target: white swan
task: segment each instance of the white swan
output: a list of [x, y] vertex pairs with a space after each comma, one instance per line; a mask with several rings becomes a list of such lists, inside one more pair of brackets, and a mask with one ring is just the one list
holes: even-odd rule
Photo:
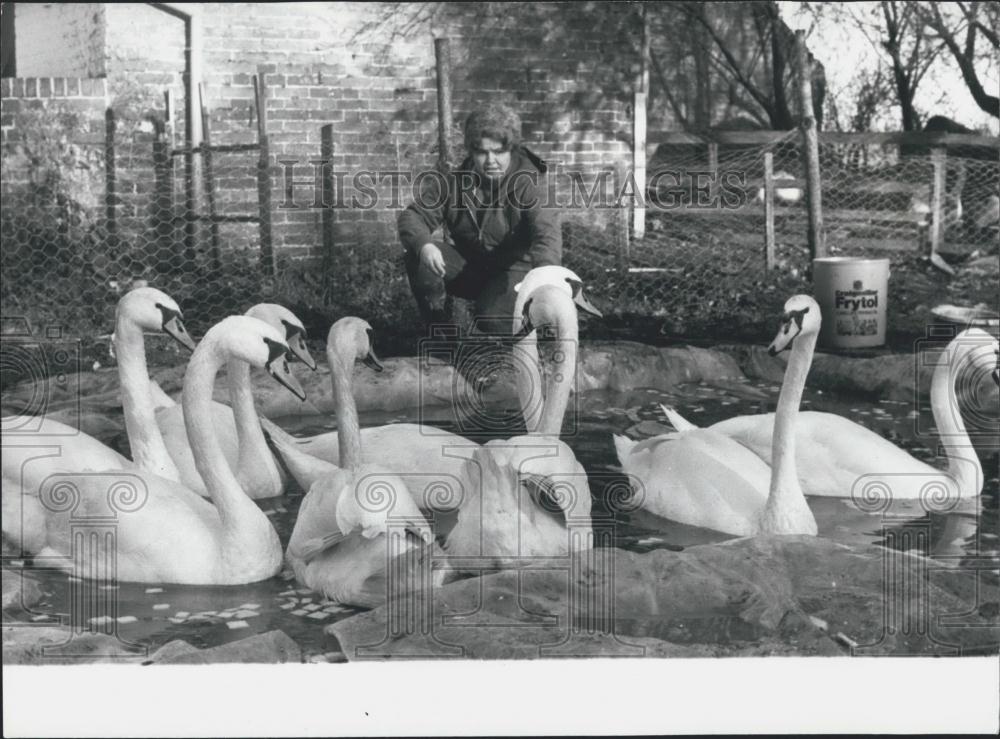
[[[254, 404], [249, 364], [235, 359], [227, 364], [227, 378], [231, 407], [217, 402], [212, 403], [215, 430], [225, 457], [245, 493], [254, 500], [281, 495], [285, 490], [287, 475], [275, 458], [266, 442]], [[186, 434], [182, 406], [160, 407], [156, 412], [156, 421], [170, 455], [179, 470], [180, 480], [186, 487], [206, 497], [209, 493], [196, 468], [194, 456]], [[280, 305], [264, 303], [253, 306], [245, 315], [264, 321], [283, 334], [292, 354], [312, 369], [317, 368], [304, 343], [305, 329], [301, 322], [292, 312]]]
[[[282, 550], [276, 531], [259, 507], [247, 497], [227, 465], [212, 426], [212, 388], [216, 375], [225, 362], [234, 358], [265, 369], [276, 379], [301, 398], [305, 395], [288, 367], [283, 333], [258, 320], [234, 315], [213, 326], [205, 335], [187, 366], [182, 400], [188, 432], [199, 472], [208, 485], [214, 505], [176, 482], [134, 469], [103, 470], [100, 474], [58, 473], [44, 482], [39, 494], [43, 500], [62, 504], [45, 506], [46, 538], [38, 556], [64, 558], [67, 570], [86, 578], [113, 556], [120, 581], [224, 585], [243, 584], [266, 579], [280, 571]], [[105, 538], [91, 537], [84, 552], [79, 551], [81, 543], [73, 533], [73, 521], [108, 515], [110, 499], [116, 486], [118, 494], [127, 500], [128, 510], [117, 513], [114, 545]]]
[[[361, 429], [363, 462], [384, 462], [391, 465], [393, 471], [404, 476], [414, 497], [421, 508], [443, 510], [447, 507], [437, 495], [442, 489], [440, 484], [451, 485], [459, 480], [464, 468], [464, 460], [478, 444], [462, 436], [432, 427], [411, 423], [400, 423]], [[339, 447], [337, 430], [306, 438], [295, 438], [269, 420], [261, 418], [261, 423], [292, 475], [303, 489], [307, 489], [328, 467], [315, 461], [339, 464]], [[516, 330], [520, 327], [524, 297], [541, 284], [559, 285], [582, 308], [596, 315], [601, 315], [583, 295], [581, 279], [569, 269], [547, 266], [531, 270], [515, 289], [519, 291], [514, 313]], [[529, 430], [537, 426], [541, 403], [538, 397], [522, 394], [521, 387], [537, 387], [538, 383], [519, 375], [517, 380], [526, 426]], [[519, 343], [512, 349], [515, 367], [533, 366], [533, 336]], [[392, 450], [392, 460], [385, 460], [385, 450]]]
[[[347, 316], [332, 326], [328, 336], [327, 355], [330, 364], [339, 434], [339, 456], [343, 468], [314, 459], [317, 470], [324, 464], [327, 470], [312, 485], [302, 502], [285, 556], [300, 583], [340, 603], [374, 607], [387, 601], [385, 577], [390, 558], [433, 546], [433, 535], [402, 479], [386, 471], [383, 464], [364, 463], [362, 455], [363, 443], [352, 388], [353, 367], [358, 358], [377, 370], [382, 368], [371, 349], [371, 327], [361, 319]], [[384, 449], [380, 451], [384, 457], [394, 450]]]
[[732, 439], [711, 429], [699, 429], [662, 435], [638, 442], [616, 435], [614, 441], [623, 470], [642, 484], [636, 492], [641, 507], [659, 516], [683, 523], [741, 536], [763, 534], [817, 534], [815, 519], [806, 502], [796, 472], [795, 448], [796, 444], [795, 423], [813, 348], [818, 336], [820, 318], [810, 298], [807, 304], [793, 298], [786, 303], [781, 329], [768, 349], [772, 354], [793, 347], [778, 402], [773, 441], [775, 451], [773, 467], [769, 467], [760, 457]]
[[[978, 496], [983, 486], [982, 467], [961, 417], [954, 386], [961, 377], [976, 379], [995, 370], [996, 339], [980, 329], [966, 329], [953, 339], [937, 362], [933, 375], [930, 398], [933, 416], [949, 463], [943, 471], [922, 462], [876, 433], [840, 415], [815, 411], [800, 412], [796, 426], [796, 463], [800, 485], [807, 495], [847, 498], [861, 496], [863, 488], [891, 493], [892, 499], [913, 500], [933, 493], [928, 483], [935, 481], [945, 484], [949, 501]], [[708, 431], [732, 439], [767, 463], [771, 462], [771, 435], [775, 417], [772, 413], [740, 416], [722, 421], [708, 427]], [[697, 428], [674, 410], [665, 408], [668, 419], [682, 434], [693, 433]], [[819, 306], [809, 296], [794, 296], [785, 307], [793, 302], [818, 315]], [[943, 491], [938, 489], [934, 501], [944, 503]], [[812, 358], [812, 351], [805, 359], [807, 370]], [[792, 380], [786, 371], [785, 386]]]
[[[516, 386], [526, 430], [530, 433], [538, 429], [544, 400], [542, 396], [543, 384], [535, 377], [538, 370], [537, 334], [530, 322], [524, 319], [526, 305], [535, 291], [545, 285], [557, 287], [569, 294], [578, 308], [598, 317], [604, 316], [586, 297], [582, 280], [572, 271], [562, 266], [548, 265], [530, 270], [522, 281], [515, 286], [516, 298], [513, 314], [514, 318], [513, 331], [516, 338], [521, 338], [512, 345], [512, 361], [515, 371]], [[578, 327], [573, 330], [578, 336]]]
[[[578, 323], [572, 295], [564, 286], [548, 283], [531, 290], [532, 281], [526, 276], [518, 296], [523, 326], [514, 333], [530, 337], [539, 332], [555, 336], [554, 367], [547, 373], [542, 407], [535, 424], [526, 417], [526, 424], [534, 426], [534, 432], [507, 440], [494, 440], [475, 450], [463, 473], [464, 497], [459, 507], [458, 518], [444, 547], [449, 556], [480, 557], [481, 566], [491, 567], [531, 556], [561, 556], [593, 546], [590, 522], [591, 496], [586, 473], [569, 447], [559, 437], [576, 370]], [[533, 342], [526, 356], [519, 382], [529, 382], [536, 388], [542, 383]]]
[[181, 322], [181, 312], [176, 302], [160, 290], [141, 286], [124, 295], [117, 305], [113, 344], [117, 358], [124, 418], [132, 456], [129, 460], [97, 439], [70, 426], [44, 417], [14, 416], [3, 418], [3, 452], [2, 469], [3, 533], [9, 544], [31, 551], [38, 550], [44, 517], [37, 498], [38, 486], [53, 471], [79, 471], [134, 467], [176, 481], [180, 476], [156, 427], [143, 339], [143, 333], [165, 333], [192, 350], [195, 344]]

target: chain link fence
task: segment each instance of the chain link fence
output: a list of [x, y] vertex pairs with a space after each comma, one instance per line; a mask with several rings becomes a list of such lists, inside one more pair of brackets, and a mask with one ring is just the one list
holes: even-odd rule
[[[800, 133], [771, 135], [765, 144], [661, 144], [649, 163], [645, 233], [641, 238], [630, 230], [628, 210], [610, 210], [603, 230], [588, 225], [578, 212], [565, 213], [565, 264], [578, 272], [612, 315], [620, 316], [631, 328], [673, 337], [759, 340], [768, 336], [786, 298], [797, 292], [812, 293], [806, 186]], [[890, 281], [890, 332], [919, 338], [936, 303], [984, 304], [995, 313], [996, 256], [1000, 250], [1000, 163], [996, 146], [958, 146], [943, 148], [865, 142], [866, 134], [821, 140], [822, 214], [828, 256], [890, 257], [894, 276]], [[940, 231], [934, 237], [934, 181], [940, 188]], [[941, 257], [935, 267], [929, 258], [933, 251]]]
[[[119, 296], [139, 279], [162, 289], [179, 301], [196, 335], [220, 317], [263, 301], [281, 302], [298, 312], [319, 341], [332, 321], [346, 314], [364, 315], [389, 342], [389, 352], [412, 353], [421, 330], [396, 243], [337, 245], [335, 269], [329, 254], [296, 260], [286, 259], [276, 223], [279, 197], [262, 198], [259, 148], [227, 141], [230, 150], [191, 154], [171, 143], [162, 121], [148, 116], [91, 116], [49, 108], [22, 115], [17, 136], [7, 137], [3, 152], [2, 305], [5, 315], [25, 317], [35, 327], [59, 325], [103, 356]], [[810, 292], [805, 185], [799, 133], [788, 132], [745, 144], [663, 144], [649, 162], [644, 236], [630, 229], [631, 211], [617, 202], [568, 208], [563, 212], [564, 264], [580, 274], [608, 321], [586, 325], [592, 337], [609, 336], [761, 340], [768, 337], [785, 298], [796, 292]], [[847, 138], [822, 142], [823, 216], [830, 255], [889, 255], [893, 260], [890, 300], [890, 331], [929, 300], [994, 304], [989, 280], [963, 265], [997, 254], [1000, 171], [995, 147], [952, 147], [944, 150], [853, 142]], [[940, 182], [942, 223], [934, 246], [958, 272], [951, 278], [922, 261], [931, 246], [935, 182]], [[275, 188], [282, 172], [272, 153], [265, 161]], [[273, 258], [261, 245], [273, 228]], [[397, 210], [379, 217], [394, 221]]]

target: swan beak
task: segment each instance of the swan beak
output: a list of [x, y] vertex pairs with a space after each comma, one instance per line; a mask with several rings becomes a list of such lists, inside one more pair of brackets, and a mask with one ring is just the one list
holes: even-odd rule
[[529, 335], [534, 329], [527, 317], [525, 316], [520, 327], [514, 335], [513, 337], [516, 341], [522, 339]]
[[582, 289], [574, 296], [574, 302], [580, 309], [597, 317], [604, 318], [603, 313], [598, 310], [586, 297]]
[[162, 324], [162, 330], [188, 349], [193, 352], [196, 347], [195, 342], [187, 331], [178, 315], [173, 315]]
[[566, 281], [570, 286], [574, 303], [582, 310], [598, 317], [603, 318], [603, 314], [586, 298], [583, 288], [582, 282], [573, 279], [567, 278]]
[[369, 350], [366, 356], [361, 360], [365, 365], [377, 372], [383, 372], [384, 367], [373, 351]]
[[299, 381], [291, 371], [287, 360], [282, 356], [279, 361], [269, 362], [266, 368], [270, 375], [302, 401], [306, 401], [306, 394]]
[[317, 363], [311, 356], [306, 346], [304, 338], [300, 333], [287, 339], [290, 352], [299, 360], [305, 364], [310, 370], [315, 371], [317, 368]]

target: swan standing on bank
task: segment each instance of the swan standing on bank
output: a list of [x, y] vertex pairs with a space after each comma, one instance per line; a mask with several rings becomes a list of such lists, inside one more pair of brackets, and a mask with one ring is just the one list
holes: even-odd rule
[[[254, 500], [283, 495], [287, 482], [287, 475], [268, 447], [254, 403], [249, 364], [234, 358], [227, 365], [227, 381], [231, 407], [217, 402], [212, 403], [215, 430], [227, 462], [246, 494]], [[209, 493], [195, 466], [195, 460], [186, 432], [182, 405], [156, 409], [156, 421], [170, 455], [179, 470], [180, 480], [185, 486], [204, 496]], [[292, 312], [280, 305], [264, 303], [253, 306], [244, 315], [263, 321], [283, 334], [292, 354], [314, 371], [316, 366], [304, 343], [305, 327]]]
[[113, 338], [122, 396], [123, 412], [132, 458], [128, 459], [97, 439], [73, 427], [44, 417], [12, 416], [3, 419], [2, 499], [3, 503], [3, 534], [10, 545], [37, 552], [43, 534], [44, 512], [39, 507], [38, 486], [53, 472], [136, 468], [172, 480], [179, 480], [179, 473], [156, 426], [143, 337], [144, 333], [166, 334], [193, 351], [195, 344], [183, 325], [180, 308], [174, 300], [161, 291], [149, 286], [131, 290], [118, 301]]
[[[288, 366], [283, 333], [256, 319], [234, 315], [213, 326], [205, 335], [187, 366], [182, 399], [186, 425], [198, 470], [209, 488], [211, 503], [179, 483], [136, 469], [103, 470], [101, 475], [67, 473], [53, 476], [43, 484], [39, 497], [62, 504], [43, 506], [47, 536], [38, 556], [61, 558], [75, 575], [87, 578], [113, 556], [118, 580], [129, 582], [231, 585], [255, 582], [274, 576], [281, 568], [282, 553], [277, 533], [260, 508], [246, 496], [226, 462], [214, 430], [212, 415], [212, 394], [215, 377], [225, 362], [235, 358], [266, 370], [301, 399], [305, 395]], [[129, 509], [117, 515], [113, 553], [106, 538], [91, 539], [85, 556], [74, 550], [73, 520], [106, 516], [114, 489], [127, 501]]]
[[[360, 428], [352, 386], [353, 366], [358, 359], [379, 372], [382, 368], [372, 350], [372, 328], [360, 318], [348, 317], [335, 322], [329, 333], [327, 346], [339, 434], [338, 438], [340, 466], [313, 459], [313, 471], [320, 474], [303, 499], [288, 546], [286, 558], [298, 582], [339, 603], [375, 607], [387, 601], [385, 574], [392, 558], [433, 545], [432, 532], [401, 478], [386, 471], [386, 464], [365, 463], [362, 453], [363, 438]], [[383, 459], [396, 451], [391, 447], [378, 450]]]
[[778, 403], [772, 443], [775, 451], [771, 468], [755, 454], [729, 437], [709, 429], [694, 429], [686, 432], [665, 434], [639, 442], [615, 434], [614, 440], [623, 470], [641, 483], [641, 489], [635, 491], [641, 507], [661, 517], [734, 535], [817, 534], [816, 521], [805, 500], [796, 471], [796, 419], [810, 360], [819, 333], [820, 319], [813, 300], [800, 301], [797, 296], [786, 302], [781, 328], [769, 347], [771, 355], [792, 348]]
[[[591, 496], [586, 473], [569, 447], [559, 438], [575, 375], [578, 344], [578, 325], [573, 293], [564, 285], [547, 282], [534, 289], [530, 271], [518, 292], [519, 318], [515, 318], [515, 335], [531, 336], [540, 331], [555, 336], [554, 366], [548, 372], [537, 422], [530, 420], [533, 401], [527, 407], [525, 420], [530, 433], [507, 440], [494, 440], [475, 450], [462, 473], [464, 498], [459, 508], [458, 519], [444, 546], [448, 556], [488, 557], [483, 566], [491, 567], [531, 556], [566, 556], [570, 551], [591, 548], [594, 540], [590, 526]], [[542, 387], [537, 353], [532, 343], [518, 377], [522, 391]], [[535, 393], [521, 392], [522, 404]]]
[[[945, 484], [948, 502], [980, 495], [984, 481], [981, 464], [960, 414], [955, 390], [956, 382], [962, 377], [977, 379], [995, 370], [998, 341], [981, 329], [968, 329], [956, 335], [938, 359], [932, 378], [930, 399], [933, 416], [947, 459], [947, 469], [940, 470], [919, 460], [876, 433], [840, 415], [816, 411], [800, 412], [796, 425], [796, 463], [800, 485], [807, 495], [845, 498], [862, 495], [862, 489], [886, 491], [896, 500], [914, 500], [930, 494], [929, 482], [936, 481]], [[771, 439], [775, 413], [739, 416], [716, 423], [706, 430], [732, 439], [767, 463], [772, 462]], [[665, 408], [668, 419], [683, 435], [698, 429], [673, 409]], [[820, 308], [811, 297], [800, 295], [792, 298], [786, 306], [794, 302], [818, 317]], [[812, 349], [804, 359], [807, 371], [795, 380], [803, 385], [813, 356]], [[793, 379], [787, 371], [781, 393]], [[942, 491], [938, 490], [933, 500], [943, 503]]]

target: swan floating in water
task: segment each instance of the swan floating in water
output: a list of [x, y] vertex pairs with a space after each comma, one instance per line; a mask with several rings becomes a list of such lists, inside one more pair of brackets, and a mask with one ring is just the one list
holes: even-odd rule
[[[227, 364], [227, 380], [231, 407], [217, 402], [212, 404], [216, 432], [226, 460], [246, 494], [254, 500], [283, 495], [287, 482], [287, 474], [269, 449], [255, 408], [248, 364], [235, 359]], [[162, 407], [156, 411], [156, 422], [162, 434], [167, 448], [179, 471], [181, 482], [188, 488], [206, 497], [209, 493], [196, 468], [194, 456], [187, 437], [182, 406]], [[291, 353], [314, 371], [317, 365], [309, 353], [304, 340], [306, 332], [302, 323], [292, 312], [280, 305], [265, 303], [251, 307], [245, 315], [261, 320], [284, 334]]]
[[[980, 329], [968, 329], [955, 336], [937, 362], [933, 375], [930, 396], [932, 412], [949, 464], [943, 471], [919, 460], [876, 433], [840, 415], [816, 411], [801, 411], [796, 424], [796, 463], [800, 485], [807, 495], [848, 498], [874, 494], [888, 495], [897, 500], [921, 499], [933, 493], [935, 504], [978, 496], [983, 486], [982, 467], [959, 412], [955, 386], [959, 379], [978, 378], [995, 370], [996, 339]], [[772, 461], [771, 439], [775, 413], [739, 416], [716, 423], [706, 430], [733, 440], [768, 464]], [[673, 409], [665, 409], [668, 419], [680, 433], [693, 433], [697, 428]], [[809, 296], [796, 296], [795, 300], [819, 316], [819, 306]], [[804, 359], [807, 372], [812, 360], [812, 348]], [[782, 393], [790, 379], [787, 371]]]
[[124, 418], [132, 459], [128, 459], [97, 439], [73, 427], [43, 416], [10, 416], [2, 420], [4, 450], [2, 464], [3, 535], [9, 545], [34, 552], [40, 547], [44, 518], [37, 496], [39, 486], [52, 472], [134, 468], [176, 481], [181, 478], [154, 420], [154, 405], [145, 353], [143, 333], [167, 334], [192, 351], [196, 346], [183, 325], [180, 308], [172, 298], [156, 288], [141, 287], [124, 294], [116, 308], [116, 321], [112, 344], [117, 357]]
[[524, 361], [517, 376], [522, 404], [543, 386], [535, 340], [538, 331], [555, 337], [554, 366], [548, 373], [544, 389], [542, 409], [536, 415], [529, 404], [524, 417], [530, 433], [507, 440], [494, 440], [475, 450], [463, 473], [463, 498], [456, 523], [444, 546], [449, 557], [478, 557], [479, 568], [501, 566], [529, 556], [560, 556], [592, 547], [591, 495], [585, 471], [569, 447], [559, 438], [575, 375], [578, 343], [578, 326], [574, 299], [581, 292], [563, 280], [534, 282], [533, 269], [521, 284], [518, 296], [519, 318], [515, 320], [515, 334], [532, 340], [523, 346]]
[[[427, 556], [434, 542], [431, 529], [412, 498], [402, 478], [386, 471], [386, 465], [365, 462], [362, 455], [363, 437], [361, 433], [352, 388], [352, 375], [355, 362], [359, 360], [381, 372], [381, 366], [371, 349], [372, 328], [360, 318], [348, 317], [335, 322], [329, 333], [327, 348], [336, 405], [340, 467], [313, 458], [313, 471], [319, 473], [302, 502], [288, 546], [286, 559], [300, 583], [339, 603], [375, 607], [386, 602], [388, 595], [386, 580], [387, 568], [396, 566], [390, 560], [414, 552]], [[382, 457], [392, 454], [392, 449], [381, 449]], [[409, 564], [419, 564], [419, 560], [407, 558]]]
[[[273, 577], [281, 568], [282, 552], [277, 533], [261, 509], [247, 497], [228, 466], [215, 433], [212, 415], [212, 388], [217, 373], [226, 361], [237, 359], [267, 370], [275, 379], [302, 399], [305, 395], [288, 366], [283, 333], [256, 319], [235, 315], [217, 323], [206, 334], [190, 359], [185, 375], [182, 401], [186, 425], [198, 470], [208, 487], [212, 503], [176, 482], [136, 469], [113, 469], [90, 473], [68, 472], [51, 474], [39, 489], [45, 520], [45, 542], [35, 556], [55, 559], [56, 564], [83, 578], [101, 575], [106, 562], [114, 561], [114, 579], [130, 582], [230, 585], [250, 583]], [[73, 521], [109, 515], [109, 510], [116, 515], [115, 538], [92, 537], [82, 541], [74, 532]]]
[[775, 450], [772, 467], [737, 441], [711, 429], [698, 429], [662, 435], [639, 442], [615, 434], [614, 440], [623, 470], [642, 484], [636, 492], [639, 506], [663, 518], [740, 536], [793, 534], [816, 535], [818, 525], [805, 499], [796, 471], [796, 420], [810, 360], [819, 333], [820, 317], [811, 298], [796, 296], [786, 302], [781, 328], [769, 347], [772, 354], [792, 348], [779, 399], [771, 444]]

